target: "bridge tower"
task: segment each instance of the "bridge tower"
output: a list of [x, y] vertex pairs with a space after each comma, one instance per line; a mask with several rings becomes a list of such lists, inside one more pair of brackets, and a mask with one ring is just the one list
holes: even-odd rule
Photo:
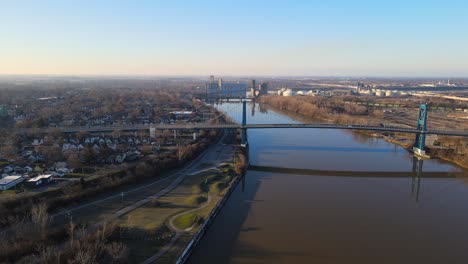
[[418, 155], [425, 156], [425, 144], [427, 125], [427, 104], [420, 104], [417, 125], [417, 130], [421, 131], [417, 135], [416, 133], [416, 137], [415, 142], [413, 148], [414, 153]]
[[241, 145], [242, 147], [246, 147], [248, 144], [247, 137], [246, 120], [246, 115], [247, 117], [246, 110], [246, 100], [245, 100], [241, 103], [243, 103], [242, 121], [241, 136]]

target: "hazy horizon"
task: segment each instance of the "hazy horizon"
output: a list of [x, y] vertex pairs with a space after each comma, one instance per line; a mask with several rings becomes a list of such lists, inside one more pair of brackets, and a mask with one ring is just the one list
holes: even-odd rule
[[208, 80], [210, 76], [214, 76], [216, 78], [237, 79], [242, 78], [248, 79], [253, 78], [269, 78], [274, 79], [295, 78], [318, 79], [384, 79], [407, 80], [468, 80], [468, 76], [438, 76], [434, 75], [430, 76], [415, 76], [407, 75], [409, 76], [387, 75], [389, 76], [381, 75], [361, 75], [363, 76], [356, 75], [352, 76], [342, 75], [246, 75], [248, 74], [242, 75], [226, 74], [220, 75], [212, 74], [202, 75], [196, 74], [192, 75], [186, 74], [168, 74], [164, 75], [152, 74], [80, 74], [0, 74], [0, 79], [5, 78], [49, 78], [53, 79], [70, 78], [100, 78], [107, 79], [118, 78], [122, 79], [143, 78], [199, 78]]
[[380, 2], [362, 0], [352, 1], [337, 0], [324, 2], [316, 1], [242, 1], [230, 3], [215, 1], [170, 1], [166, 2], [146, 1], [87, 1], [73, 2], [51, 1], [14, 1], [0, 4], [0, 28], [2, 32], [0, 55], [0, 75], [108, 76], [246, 76], [301, 77], [463, 78], [468, 77], [468, 35], [462, 34], [468, 26], [468, 3], [455, 0], [443, 1], [413, 1], [409, 3], [400, 0]]

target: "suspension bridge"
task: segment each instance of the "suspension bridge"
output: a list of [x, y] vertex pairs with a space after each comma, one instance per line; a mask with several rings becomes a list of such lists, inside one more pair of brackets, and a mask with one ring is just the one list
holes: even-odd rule
[[[427, 130], [428, 106], [422, 103], [419, 107], [419, 112], [415, 128], [409, 128], [390, 126], [386, 126], [356, 125], [352, 124], [344, 125], [329, 123], [301, 123], [279, 124], [272, 123], [270, 124], [247, 124], [247, 116], [246, 101], [242, 100], [242, 123], [216, 123], [212, 124], [207, 122], [199, 123], [151, 124], [136, 124], [109, 126], [86, 126], [64, 127], [58, 128], [64, 133], [72, 133], [85, 132], [98, 133], [111, 132], [116, 130], [123, 131], [133, 131], [148, 130], [152, 131], [159, 130], [171, 130], [175, 131], [182, 130], [192, 130], [190, 131], [217, 129], [241, 129], [241, 146], [248, 146], [248, 140], [247, 131], [251, 129], [303, 128], [326, 129], [338, 129], [364, 131], [387, 132], [395, 132], [415, 134], [415, 139], [413, 151], [417, 154], [424, 155], [426, 135], [434, 134], [432, 135], [455, 136], [468, 137], [468, 131], [432, 130]], [[39, 131], [45, 133], [57, 128], [44, 128]], [[27, 132], [26, 129], [21, 129], [20, 132]]]

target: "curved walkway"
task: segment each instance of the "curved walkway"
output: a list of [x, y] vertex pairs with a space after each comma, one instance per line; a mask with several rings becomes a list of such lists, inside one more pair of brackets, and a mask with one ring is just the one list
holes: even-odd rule
[[186, 232], [190, 231], [193, 227], [193, 225], [190, 227], [186, 229], [180, 229], [175, 226], [173, 222], [176, 218], [185, 214], [199, 210], [204, 208], [210, 204], [213, 196], [209, 195], [207, 201], [202, 204], [198, 207], [187, 211], [182, 212], [177, 214], [172, 217], [171, 218], [169, 222], [169, 227], [174, 231], [177, 233], [180, 232]]

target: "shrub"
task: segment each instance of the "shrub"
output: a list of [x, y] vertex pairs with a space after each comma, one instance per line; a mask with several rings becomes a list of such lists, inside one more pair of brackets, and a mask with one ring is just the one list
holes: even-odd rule
[[190, 196], [187, 200], [187, 204], [193, 206], [197, 206], [201, 204], [207, 200], [207, 198], [205, 196], [201, 195], [193, 195], [195, 196]]
[[223, 190], [227, 187], [227, 183], [223, 181], [219, 181], [221, 182], [217, 182], [212, 186], [211, 190], [212, 189], [214, 193], [221, 194]]

